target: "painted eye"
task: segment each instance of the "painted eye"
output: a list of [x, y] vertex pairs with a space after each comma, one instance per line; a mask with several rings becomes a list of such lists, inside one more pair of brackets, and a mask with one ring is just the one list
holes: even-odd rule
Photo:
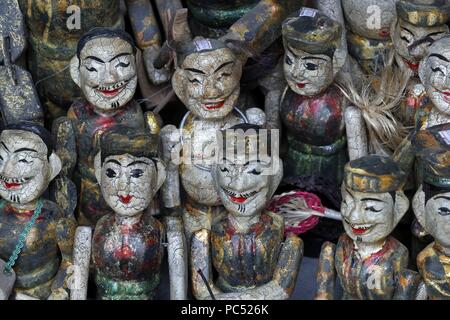
[[229, 170], [225, 167], [221, 168], [220, 167], [221, 172], [229, 172]]
[[441, 215], [445, 216], [450, 215], [450, 209], [446, 207], [441, 207], [438, 209], [438, 213]]
[[368, 207], [365, 208], [366, 211], [376, 212], [380, 212], [383, 210], [377, 210], [372, 206]]
[[231, 73], [224, 73], [220, 75], [219, 78], [220, 79], [224, 77], [228, 77], [231, 76]]
[[130, 62], [127, 63], [121, 62], [117, 64], [116, 67], [116, 68], [118, 67], [122, 67], [124, 68], [129, 66], [130, 64]]
[[285, 63], [289, 65], [292, 65], [293, 62], [292, 61], [288, 55], [286, 55], [285, 58]]
[[194, 83], [198, 83], [199, 85], [200, 81], [199, 80], [194, 78], [195, 79], [189, 79], [188, 78], [189, 82]]
[[411, 41], [404, 36], [400, 36], [402, 37], [400, 38], [409, 44], [410, 42]]
[[25, 159], [21, 159], [17, 162], [26, 163], [28, 163], [26, 164], [31, 163]]
[[257, 169], [254, 169], [248, 172], [249, 173], [255, 175], [260, 175], [262, 171], [258, 171]]
[[116, 177], [116, 172], [113, 170], [108, 168], [106, 171], [106, 176], [110, 178], [112, 178]]
[[431, 67], [431, 70], [434, 72], [439, 72], [443, 74], [442, 68], [441, 70], [439, 67], [434, 68], [432, 67]]
[[318, 65], [316, 64], [310, 63], [306, 63], [305, 66], [307, 70], [313, 71], [318, 69]]
[[86, 69], [91, 72], [97, 72], [97, 69], [93, 67], [91, 67], [85, 66]]
[[133, 169], [131, 172], [131, 176], [134, 178], [138, 178], [142, 176], [143, 174], [143, 170], [139, 169]]

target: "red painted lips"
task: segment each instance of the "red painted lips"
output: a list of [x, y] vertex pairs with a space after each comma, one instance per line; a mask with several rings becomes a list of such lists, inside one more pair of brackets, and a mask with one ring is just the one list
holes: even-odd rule
[[297, 83], [297, 87], [301, 89], [305, 87], [306, 84], [304, 83]]
[[221, 101], [221, 102], [214, 104], [204, 104], [204, 107], [209, 110], [219, 109], [220, 108], [224, 106], [225, 101]]
[[131, 200], [134, 197], [130, 195], [122, 196], [118, 195], [120, 196], [118, 196], [120, 201], [125, 204], [128, 204]]
[[444, 100], [449, 103], [450, 103], [450, 92], [441, 92], [442, 95]]
[[409, 66], [409, 68], [415, 72], [417, 72], [419, 67], [419, 63], [415, 63], [410, 61], [406, 59], [404, 59], [405, 63]]
[[21, 185], [20, 183], [10, 183], [4, 182], [4, 185], [6, 189], [18, 189], [22, 186]]
[[238, 197], [230, 196], [230, 199], [234, 202], [238, 203], [242, 203], [246, 201], [249, 198], [243, 197]]
[[360, 228], [362, 229], [353, 228], [352, 226], [352, 232], [355, 234], [360, 235], [365, 233], [370, 229], [366, 229]]
[[104, 95], [107, 96], [112, 97], [118, 94], [122, 89], [123, 88], [117, 88], [119, 89], [109, 90], [97, 90], [100, 92]]

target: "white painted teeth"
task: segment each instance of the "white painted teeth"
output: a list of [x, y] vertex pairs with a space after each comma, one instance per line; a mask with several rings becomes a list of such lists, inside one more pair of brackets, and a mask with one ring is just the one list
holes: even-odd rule
[[253, 191], [245, 193], [241, 193], [239, 194], [224, 188], [223, 189], [227, 195], [238, 198], [248, 198], [258, 193], [256, 192], [258, 191]]
[[371, 228], [371, 225], [359, 225], [351, 224], [352, 228], [357, 229], [367, 230]]
[[98, 88], [96, 88], [100, 91], [110, 91], [115, 90], [124, 86], [126, 82], [125, 81], [121, 81], [109, 86], [98, 86]]
[[0, 174], [0, 180], [6, 183], [19, 183], [21, 184], [26, 182], [30, 180], [31, 179], [27, 177], [19, 178], [9, 178], [4, 176]]

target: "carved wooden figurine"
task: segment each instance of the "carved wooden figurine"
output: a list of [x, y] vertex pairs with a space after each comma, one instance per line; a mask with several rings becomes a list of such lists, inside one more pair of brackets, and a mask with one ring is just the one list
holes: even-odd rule
[[379, 74], [385, 62], [386, 55], [392, 47], [392, 42], [390, 38], [390, 26], [396, 17], [395, 4], [396, 0], [341, 0], [342, 7], [347, 29], [347, 41], [349, 54], [359, 63], [365, 73], [370, 74]]
[[284, 22], [282, 28], [283, 39], [285, 48], [284, 67], [284, 74], [288, 85], [281, 99], [279, 111], [282, 122], [287, 129], [287, 136], [289, 147], [285, 161], [286, 175], [309, 176], [324, 176], [337, 185], [341, 181], [343, 168], [347, 160], [344, 114], [343, 110], [344, 98], [340, 91], [334, 84], [334, 79], [344, 63], [346, 57], [340, 49], [341, 29], [340, 24], [314, 9], [304, 7], [287, 18]]
[[[8, 299], [9, 291], [13, 285], [14, 293], [21, 294], [40, 299], [68, 299], [67, 283], [68, 272], [71, 265], [73, 240], [76, 224], [74, 217], [65, 213], [53, 202], [42, 197], [49, 184], [61, 170], [61, 161], [54, 151], [50, 133], [39, 125], [28, 122], [21, 122], [7, 127], [0, 135], [0, 196], [3, 198], [0, 203], [0, 262], [1, 266], [0, 275], [0, 296]], [[18, 257], [14, 257], [14, 253], [18, 253]], [[8, 270], [13, 273], [8, 276]], [[9, 283], [9, 289], [4, 286]], [[24, 244], [22, 249], [19, 244]]]
[[106, 203], [114, 210], [114, 214], [109, 214], [101, 218], [96, 225], [92, 241], [92, 258], [95, 270], [95, 280], [98, 298], [120, 300], [125, 299], [144, 300], [153, 298], [159, 285], [161, 264], [164, 253], [163, 243], [166, 236], [169, 243], [169, 250], [176, 252], [169, 252], [169, 265], [171, 285], [171, 298], [176, 299], [185, 299], [187, 285], [183, 227], [180, 219], [167, 217], [166, 226], [145, 212], [166, 177], [165, 166], [158, 157], [158, 136], [149, 134], [127, 127], [119, 126], [104, 134], [101, 139], [100, 153], [95, 157], [95, 175], [101, 186], [101, 190]]
[[423, 180], [413, 199], [412, 206], [416, 217], [421, 225], [434, 239], [417, 257], [417, 266], [422, 277], [423, 281], [419, 295], [420, 299], [450, 299], [450, 146], [449, 141], [450, 125], [446, 123], [418, 132], [413, 141], [414, 147], [419, 159], [419, 166], [422, 171]]
[[406, 269], [408, 262], [408, 250], [390, 234], [408, 209], [409, 201], [403, 192], [404, 174], [395, 162], [388, 157], [376, 155], [369, 155], [349, 162], [345, 167], [344, 181], [342, 187], [342, 193], [343, 199], [341, 207], [344, 228], [346, 233], [342, 235], [336, 245], [327, 242], [323, 245], [317, 273], [318, 290], [316, 294], [316, 299], [334, 299], [335, 276], [337, 272], [343, 290], [343, 299], [410, 299], [414, 297], [418, 279], [414, 273]]
[[419, 74], [421, 81], [425, 88], [428, 98], [428, 103], [416, 113], [416, 129], [421, 130], [425, 129], [429, 127], [450, 122], [450, 60], [450, 34], [438, 40], [428, 48], [428, 53], [425, 58], [421, 61], [419, 69]]
[[445, 24], [449, 17], [450, 9], [450, 4], [444, 0], [399, 0], [396, 4], [397, 14], [398, 18], [396, 23], [393, 23], [391, 29], [391, 36], [395, 51], [395, 60], [401, 71], [410, 73], [411, 78], [406, 91], [406, 98], [402, 104], [401, 102], [398, 117], [404, 125], [413, 126], [416, 111], [421, 109], [429, 101], [423, 85], [417, 76], [420, 61], [427, 53], [428, 47], [435, 41], [445, 35], [449, 31], [449, 27]]
[[[211, 230], [202, 229], [194, 233], [191, 244], [190, 255], [190, 265], [193, 292], [196, 299], [287, 299], [294, 289], [299, 265], [303, 254], [303, 245], [302, 240], [291, 233], [284, 242], [284, 224], [282, 216], [265, 210], [282, 177], [282, 163], [277, 153], [272, 151], [271, 134], [258, 126], [249, 124], [241, 124], [218, 133], [222, 138], [219, 158], [224, 160], [214, 163], [212, 172], [216, 190], [227, 212], [222, 218], [213, 222]], [[213, 277], [212, 265], [217, 272], [218, 276], [217, 282]]]
[[[248, 109], [244, 115], [236, 106], [240, 91], [239, 82], [242, 71], [242, 62], [236, 57], [236, 53], [222, 42], [216, 39], [197, 38], [177, 45], [177, 66], [172, 79], [172, 85], [176, 94], [189, 110], [183, 118], [179, 129], [172, 125], [167, 125], [161, 130], [165, 159], [171, 162], [168, 175], [167, 182], [163, 189], [163, 199], [167, 208], [172, 208], [180, 206], [180, 197], [179, 174], [186, 196], [186, 200], [184, 204], [183, 217], [187, 239], [195, 231], [203, 228], [210, 229], [211, 219], [222, 214], [224, 210], [220, 205], [220, 199], [217, 192], [214, 188], [211, 172], [211, 165], [215, 159], [216, 131], [244, 122], [264, 123], [265, 119], [263, 112], [256, 108]], [[181, 160], [179, 154], [181, 150]]]
[[396, 17], [395, 4], [396, 0], [341, 0], [337, 1], [333, 0], [317, 0], [317, 8], [329, 17], [339, 22], [343, 28], [346, 27], [347, 31], [343, 33], [342, 43], [345, 50], [348, 46], [348, 51], [350, 55], [354, 60], [350, 59], [347, 67], [354, 77], [358, 79], [362, 70], [365, 74], [378, 74], [382, 69], [384, 63], [385, 55], [392, 47], [392, 41], [390, 41], [390, 25]]
[[[67, 0], [38, 0], [34, 1], [18, 0], [21, 9], [24, 16], [29, 36], [29, 41], [28, 63], [34, 80], [40, 82], [37, 86], [41, 97], [52, 119], [63, 116], [71, 105], [82, 93], [72, 80], [67, 66], [77, 50], [77, 44], [82, 35], [95, 27], [109, 27], [122, 29], [126, 26], [120, 0], [100, 0], [80, 1], [76, 2]], [[161, 35], [153, 8], [151, 0], [125, 0], [128, 15], [137, 45], [143, 52], [147, 74], [151, 81], [157, 84], [168, 80], [171, 74], [164, 68], [158, 70], [153, 67], [153, 62], [158, 54], [161, 43]], [[182, 8], [178, 0], [156, 0], [156, 7], [162, 19], [166, 10], [172, 5]]]
[[[96, 28], [85, 34], [80, 40], [78, 45], [77, 54], [71, 61], [71, 72], [74, 82], [81, 88], [84, 98], [77, 100], [71, 107], [68, 112], [67, 118], [60, 118], [54, 125], [54, 130], [58, 137], [58, 151], [61, 156], [65, 165], [63, 169], [65, 175], [71, 176], [71, 170], [75, 167], [74, 180], [80, 189], [78, 222], [83, 225], [94, 226], [100, 217], [112, 211], [103, 200], [94, 173], [94, 158], [99, 149], [99, 138], [105, 131], [119, 124], [128, 126], [138, 129], [144, 129], [146, 121], [141, 108], [133, 98], [137, 84], [136, 63], [135, 56], [136, 48], [132, 39], [128, 34], [118, 29], [102, 28]], [[150, 116], [146, 118], [151, 123]]]
[[30, 73], [20, 66], [20, 58], [26, 46], [26, 32], [23, 18], [17, 0], [4, 0], [0, 5], [0, 84], [0, 95], [1, 117], [0, 128], [12, 123], [22, 121], [31, 121], [42, 124], [44, 116], [34, 84]]

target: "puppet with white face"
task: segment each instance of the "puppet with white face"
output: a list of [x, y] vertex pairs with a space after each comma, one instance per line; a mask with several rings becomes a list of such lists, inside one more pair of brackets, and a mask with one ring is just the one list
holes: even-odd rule
[[449, 122], [450, 120], [450, 36], [447, 35], [433, 43], [428, 49], [428, 53], [420, 64], [419, 71], [420, 78], [425, 88], [427, 95], [431, 101], [423, 108], [418, 111], [416, 125], [417, 129], [425, 129], [432, 126]]
[[333, 85], [335, 76], [342, 66], [345, 59], [345, 53], [339, 47], [341, 36], [341, 27], [338, 22], [329, 18], [317, 10], [305, 7], [290, 15], [283, 23], [282, 30], [285, 53], [283, 64], [284, 68], [284, 75], [288, 85], [282, 97], [279, 111], [282, 122], [286, 128], [289, 147], [285, 165], [287, 175], [306, 176], [321, 176], [325, 175], [333, 182], [337, 184], [342, 178], [342, 168], [346, 161], [344, 118], [343, 107], [344, 99], [337, 87]]
[[421, 299], [450, 299], [450, 279], [449, 275], [450, 265], [450, 147], [448, 137], [450, 133], [450, 125], [446, 123], [418, 132], [413, 141], [415, 151], [418, 156], [423, 180], [414, 197], [412, 207], [420, 224], [435, 240], [417, 255], [417, 265], [423, 280], [423, 284], [421, 292]]
[[[282, 217], [265, 210], [283, 176], [282, 163], [271, 142], [271, 133], [254, 125], [242, 124], [218, 133], [221, 137], [222, 147], [219, 158], [223, 160], [214, 165], [212, 171], [215, 187], [227, 212], [222, 218], [214, 222], [210, 230], [202, 229], [192, 235], [190, 267], [193, 284], [193, 294], [198, 299], [210, 299], [209, 285], [216, 299], [288, 299], [294, 288], [299, 264], [302, 257], [303, 242], [293, 234], [284, 241], [284, 223]], [[213, 278], [212, 265], [219, 275], [217, 281]], [[242, 250], [238, 251], [234, 243], [242, 243]], [[207, 280], [207, 285], [202, 279], [200, 270]]]
[[413, 126], [415, 117], [416, 111], [421, 109], [429, 101], [423, 85], [420, 81], [417, 76], [420, 61], [425, 57], [431, 44], [449, 32], [449, 27], [445, 24], [449, 17], [450, 8], [447, 0], [399, 0], [396, 5], [396, 9], [398, 18], [396, 22], [391, 25], [391, 36], [395, 51], [395, 60], [400, 69], [398, 72], [404, 72], [409, 73], [410, 79], [406, 91], [406, 99], [400, 106], [398, 117], [404, 125]]
[[132, 39], [128, 34], [121, 30], [108, 28], [95, 28], [84, 35], [78, 43], [77, 54], [71, 61], [71, 75], [76, 84], [81, 88], [84, 98], [75, 101], [68, 112], [67, 118], [59, 118], [54, 126], [56, 132], [58, 153], [63, 157], [64, 162], [63, 174], [69, 176], [75, 168], [74, 179], [80, 189], [78, 220], [81, 225], [93, 226], [104, 215], [112, 212], [102, 196], [94, 174], [94, 157], [98, 153], [100, 138], [102, 134], [120, 124], [137, 129], [144, 130], [147, 122], [152, 123], [152, 116], [144, 116], [141, 107], [133, 98], [137, 85], [136, 56], [136, 48]]
[[[242, 74], [242, 62], [238, 57], [238, 52], [233, 50], [220, 40], [198, 37], [193, 40], [185, 41], [177, 41], [176, 46], [176, 69], [172, 78], [172, 86], [177, 96], [185, 105], [189, 112], [184, 116], [179, 129], [172, 125], [165, 126], [161, 132], [163, 143], [165, 159], [171, 161], [167, 182], [163, 189], [165, 208], [174, 208], [180, 206], [180, 192], [186, 192], [185, 202], [183, 206], [183, 220], [188, 240], [192, 233], [203, 228], [209, 229], [213, 220], [224, 213], [220, 198], [214, 187], [211, 172], [211, 167], [215, 160], [216, 138], [216, 131], [228, 128], [234, 125], [248, 122], [260, 124], [265, 123], [265, 116], [261, 109], [251, 108], [244, 113], [238, 109], [238, 100], [240, 92], [240, 86], [239, 82]], [[179, 179], [181, 179], [182, 191], [180, 187]]]
[[24, 294], [39, 299], [68, 299], [67, 287], [68, 269], [71, 264], [73, 238], [76, 224], [74, 217], [65, 213], [53, 202], [42, 198], [42, 194], [46, 191], [50, 183], [59, 173], [61, 169], [61, 162], [58, 156], [54, 153], [52, 139], [50, 133], [39, 125], [27, 122], [22, 122], [7, 127], [0, 135], [0, 195], [3, 199], [0, 204], [0, 258], [6, 262], [13, 253], [19, 241], [19, 236], [23, 231], [25, 226], [37, 209], [41, 207], [40, 214], [25, 238], [25, 242], [13, 269], [17, 275], [14, 285], [14, 292]]
[[404, 174], [393, 160], [388, 157], [370, 155], [349, 162], [345, 168], [344, 181], [342, 187], [342, 199], [341, 211], [345, 233], [340, 237], [336, 246], [328, 242], [323, 245], [317, 274], [318, 288], [315, 299], [334, 299], [334, 281], [337, 273], [344, 292], [343, 299], [377, 300], [382, 299], [409, 299], [413, 297], [417, 283], [417, 276], [406, 268], [408, 263], [408, 250], [398, 241], [390, 235], [409, 207], [409, 201], [401, 189], [404, 182]]
[[[396, 0], [341, 0], [342, 9], [347, 29], [347, 41], [349, 53], [358, 63], [366, 74], [379, 74], [383, 65], [386, 54], [392, 47], [392, 42], [390, 38], [390, 25], [395, 20], [396, 16], [395, 6]], [[325, 11], [326, 15], [330, 12]]]
[[120, 126], [102, 136], [101, 149], [95, 160], [95, 174], [100, 185], [103, 197], [114, 213], [105, 216], [98, 221], [93, 236], [92, 251], [93, 261], [96, 271], [95, 280], [99, 299], [120, 299], [145, 300], [153, 298], [159, 285], [161, 263], [164, 255], [163, 242], [167, 234], [169, 249], [173, 251], [173, 246], [178, 245], [175, 256], [169, 252], [169, 264], [172, 288], [178, 288], [170, 294], [172, 298], [181, 299], [186, 295], [184, 255], [184, 246], [181, 220], [167, 217], [166, 228], [159, 221], [144, 212], [165, 180], [166, 176], [165, 165], [158, 159], [158, 137], [127, 127]]

